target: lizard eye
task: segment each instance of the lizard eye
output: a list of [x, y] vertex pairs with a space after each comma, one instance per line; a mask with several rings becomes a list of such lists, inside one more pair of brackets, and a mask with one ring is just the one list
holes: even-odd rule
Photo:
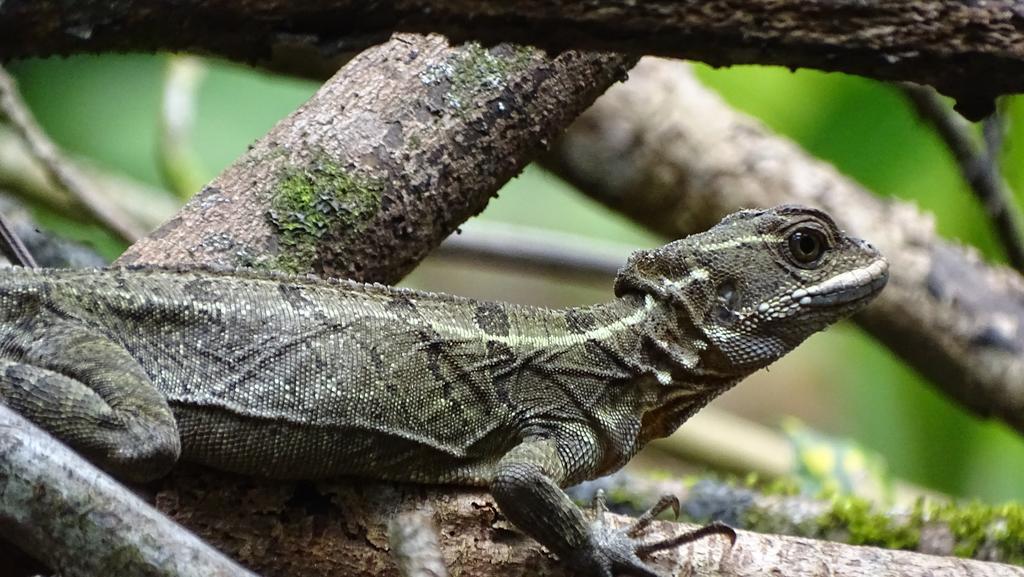
[[790, 234], [787, 240], [789, 251], [795, 262], [799, 265], [813, 265], [822, 257], [828, 247], [824, 234], [820, 231], [816, 229], [805, 227], [801, 227]]

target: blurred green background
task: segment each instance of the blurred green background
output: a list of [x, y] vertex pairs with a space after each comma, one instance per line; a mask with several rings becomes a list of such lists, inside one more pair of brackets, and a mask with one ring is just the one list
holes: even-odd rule
[[[814, 337], [777, 367], [728, 393], [717, 405], [775, 426], [786, 415], [794, 413], [817, 429], [852, 438], [883, 455], [893, 475], [949, 493], [993, 502], [1024, 499], [1024, 440], [1000, 424], [982, 421], [963, 412], [850, 325]], [[896, 89], [871, 81], [845, 75], [762, 67], [738, 67], [716, 70], [698, 65], [698, 76], [734, 106], [755, 116], [878, 193], [912, 200], [935, 215], [940, 233], [978, 247], [989, 259], [1002, 259], [989, 227], [943, 146], [915, 116]], [[168, 56], [102, 56], [16, 63], [11, 67], [29, 104], [48, 133], [67, 150], [157, 186], [163, 186], [157, 161], [157, 119]], [[243, 152], [247, 146], [311, 95], [318, 85], [210, 60], [208, 74], [201, 88], [193, 143], [204, 177], [209, 180]], [[543, 227], [641, 246], [658, 244], [655, 238], [578, 195], [552, 176], [532, 167], [505, 189], [480, 218]], [[532, 303], [561, 304], [606, 298], [608, 287], [566, 287], [564, 282], [523, 279], [496, 271], [475, 272], [437, 263], [417, 272], [409, 282], [418, 286], [461, 292], [470, 296], [511, 299]], [[1024, 106], [1019, 99], [1005, 104], [1010, 126], [1003, 162], [1005, 174], [1017, 191], [1024, 190]], [[41, 219], [68, 236], [90, 240], [112, 259], [123, 247], [108, 234], [43, 214]]]

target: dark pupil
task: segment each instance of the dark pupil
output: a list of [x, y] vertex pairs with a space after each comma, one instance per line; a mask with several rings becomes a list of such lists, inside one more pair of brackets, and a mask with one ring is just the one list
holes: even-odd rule
[[821, 256], [822, 250], [822, 246], [819, 238], [814, 233], [799, 231], [793, 234], [790, 238], [790, 248], [797, 260], [804, 263], [809, 263], [815, 261]]
[[800, 247], [801, 251], [807, 254], [812, 254], [816, 252], [817, 246], [817, 242], [812, 236], [808, 235], [800, 234]]

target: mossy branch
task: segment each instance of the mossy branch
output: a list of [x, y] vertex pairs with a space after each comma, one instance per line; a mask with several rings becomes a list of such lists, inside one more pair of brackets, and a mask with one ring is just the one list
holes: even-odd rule
[[405, 35], [360, 54], [329, 81], [311, 99], [252, 146], [247, 153], [202, 190], [177, 215], [149, 237], [135, 244], [119, 259], [118, 264], [201, 264], [225, 267], [257, 266], [379, 282], [396, 282], [466, 219], [482, 210], [501, 185], [519, 172], [538, 150], [557, 135], [608, 86], [620, 78], [634, 59], [614, 55], [567, 52], [551, 59], [539, 50], [502, 45], [487, 49], [473, 44], [450, 48], [444, 38]]
[[588, 502], [595, 490], [604, 489], [611, 504], [621, 513], [637, 515], [662, 494], [674, 494], [680, 499], [683, 520], [702, 524], [717, 520], [741, 529], [863, 545], [1024, 565], [1024, 504], [989, 505], [976, 502], [958, 503], [948, 500], [920, 498], [909, 506], [884, 507], [859, 497], [839, 495], [814, 498], [798, 494], [794, 487], [777, 482], [767, 484], [747, 481], [724, 481], [712, 478], [674, 479], [651, 474], [621, 473], [585, 484], [575, 490], [574, 495], [581, 502]]

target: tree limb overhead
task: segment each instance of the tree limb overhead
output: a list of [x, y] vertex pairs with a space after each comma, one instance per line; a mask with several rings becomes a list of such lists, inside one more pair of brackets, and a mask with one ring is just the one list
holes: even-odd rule
[[963, 112], [975, 119], [987, 113], [996, 95], [1024, 91], [1024, 10], [1013, 0], [970, 2], [959, 0], [872, 0], [857, 2], [834, 0], [689, 0], [609, 1], [595, 4], [560, 0], [554, 2], [479, 0], [400, 0], [368, 3], [351, 0], [321, 0], [309, 2], [198, 0], [158, 3], [140, 1], [67, 3], [50, 0], [8, 0], [0, 5], [0, 60], [81, 52], [179, 50], [213, 54], [262, 65], [293, 67], [299, 61], [308, 73], [321, 74], [343, 53], [383, 41], [391, 31], [438, 32], [459, 40], [477, 40], [486, 43], [515, 42], [553, 49], [580, 48], [695, 59], [717, 66], [752, 63], [814, 68], [858, 74], [884, 80], [904, 80], [931, 85], [959, 100]]

